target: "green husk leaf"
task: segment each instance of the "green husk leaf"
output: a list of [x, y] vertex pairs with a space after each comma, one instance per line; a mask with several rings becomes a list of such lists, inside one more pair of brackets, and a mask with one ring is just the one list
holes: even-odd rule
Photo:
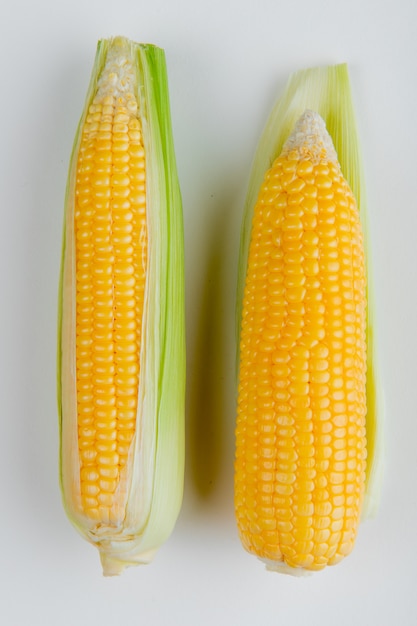
[[[350, 83], [347, 64], [333, 66], [312, 68], [300, 71], [292, 75], [282, 96], [274, 106], [258, 145], [252, 168], [245, 205], [241, 235], [237, 296], [237, 346], [239, 346], [239, 338], [243, 296], [247, 267], [253, 212], [264, 175], [279, 155], [296, 122], [306, 109], [314, 110], [323, 118], [334, 145], [342, 171], [354, 194], [358, 205], [364, 235], [367, 270], [367, 414], [366, 420], [367, 440], [367, 464], [365, 497], [362, 518], [374, 515], [378, 505], [382, 474], [383, 448], [382, 432], [383, 428], [383, 403], [378, 374], [378, 366], [375, 336], [375, 317], [371, 265], [371, 255], [366, 208], [364, 175]], [[238, 347], [237, 362], [239, 358]]]
[[[59, 295], [58, 334], [58, 404], [60, 424], [60, 479], [64, 505], [71, 521], [83, 536], [99, 548], [104, 575], [118, 574], [128, 565], [149, 562], [155, 552], [171, 533], [182, 502], [184, 465], [185, 333], [183, 232], [182, 205], [177, 173], [171, 124], [165, 55], [163, 50], [150, 44], [138, 44], [119, 37], [99, 42], [83, 114], [77, 131], [72, 154], [66, 194], [64, 236]], [[137, 83], [136, 88], [141, 119], [146, 159], [148, 257], [141, 353], [141, 378], [139, 387], [137, 431], [131, 456], [128, 478], [128, 495], [125, 516], [118, 525], [95, 526], [82, 516], [73, 495], [79, 467], [76, 433], [75, 389], [74, 290], [74, 261], [72, 217], [74, 206], [75, 173], [82, 128], [110, 50], [119, 47], [128, 52], [135, 66]]]

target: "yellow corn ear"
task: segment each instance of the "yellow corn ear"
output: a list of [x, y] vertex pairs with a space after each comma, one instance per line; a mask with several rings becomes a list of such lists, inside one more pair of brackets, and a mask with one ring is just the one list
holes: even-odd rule
[[[299, 119], [286, 136], [258, 188], [256, 197], [251, 188], [249, 195], [250, 228], [244, 221], [239, 312], [239, 378], [235, 473], [235, 509], [239, 533], [244, 547], [262, 559], [268, 568], [294, 574], [321, 569], [338, 562], [352, 550], [361, 516], [367, 483], [367, 439], [374, 440], [375, 415], [370, 415], [369, 429], [367, 422], [367, 300], [367, 277], [363, 231], [357, 202], [341, 168], [332, 140], [320, 115], [312, 110], [292, 110], [312, 103], [322, 114], [326, 109], [312, 87], [316, 73], [305, 73], [290, 113]], [[345, 67], [334, 82], [347, 89], [347, 75]], [[252, 180], [260, 180], [259, 161], [265, 164], [265, 153], [260, 153]], [[376, 464], [373, 447], [371, 466]], [[372, 394], [372, 413], [376, 404]], [[333, 109], [327, 101], [327, 113]]]
[[171, 131], [164, 52], [154, 46], [136, 44], [120, 37], [99, 43], [87, 101], [75, 142], [68, 183], [60, 296], [58, 382], [61, 431], [61, 482], [65, 507], [72, 522], [88, 540], [99, 548], [105, 575], [118, 573], [127, 565], [147, 561], [171, 531], [181, 503], [184, 461], [183, 436], [185, 371], [182, 224], [181, 205]]

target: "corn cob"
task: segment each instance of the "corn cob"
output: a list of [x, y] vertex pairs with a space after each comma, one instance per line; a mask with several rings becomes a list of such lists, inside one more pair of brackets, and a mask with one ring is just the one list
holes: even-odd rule
[[[302, 113], [285, 143], [267, 152], [274, 157], [250, 209], [251, 226], [244, 223], [241, 288], [238, 415], [236, 428], [235, 507], [239, 533], [244, 547], [265, 561], [268, 568], [295, 574], [308, 570], [318, 570], [338, 562], [352, 550], [362, 510], [367, 476], [367, 437], [372, 440], [375, 429], [374, 414], [367, 425], [367, 344], [366, 317], [367, 284], [362, 227], [356, 200], [342, 172], [333, 143], [319, 114], [308, 109]], [[298, 83], [296, 105], [288, 105], [286, 121], [300, 113], [299, 108], [310, 102], [331, 119], [331, 111], [316, 94], [308, 92], [315, 77], [324, 93], [323, 84], [334, 80], [339, 91], [348, 88], [346, 68], [342, 66], [317, 75], [315, 69], [303, 74], [302, 79], [308, 86], [303, 89]], [[377, 464], [372, 449], [367, 478]], [[368, 393], [374, 394], [374, 381], [370, 379]], [[260, 152], [260, 162], [265, 163], [264, 153]], [[351, 155], [358, 147], [354, 141]], [[371, 397], [372, 412], [376, 405]]]
[[120, 37], [99, 42], [86, 104], [74, 144], [67, 190], [60, 300], [58, 366], [58, 389], [61, 431], [61, 485], [67, 515], [82, 534], [99, 548], [104, 574], [117, 574], [127, 565], [148, 561], [171, 531], [179, 510], [182, 494], [184, 454], [183, 439], [185, 365], [182, 227], [181, 203], [171, 133], [164, 52], [154, 46], [137, 44]]

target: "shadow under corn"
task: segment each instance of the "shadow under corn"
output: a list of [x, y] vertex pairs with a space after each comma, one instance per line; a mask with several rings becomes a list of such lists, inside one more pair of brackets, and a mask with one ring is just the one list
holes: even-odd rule
[[227, 194], [217, 205], [206, 236], [207, 247], [206, 259], [200, 281], [201, 289], [197, 295], [196, 324], [193, 343], [189, 348], [189, 369], [187, 382], [188, 396], [188, 472], [198, 497], [205, 499], [214, 495], [224, 482], [224, 470], [232, 475], [234, 448], [234, 353], [235, 345], [234, 322], [235, 292], [235, 263], [230, 262], [230, 254], [233, 249], [231, 232], [233, 213], [233, 194]]

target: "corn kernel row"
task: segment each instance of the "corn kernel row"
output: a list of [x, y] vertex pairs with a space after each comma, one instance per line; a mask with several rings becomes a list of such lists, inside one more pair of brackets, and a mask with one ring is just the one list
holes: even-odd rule
[[103, 523], [111, 523], [116, 491], [122, 489], [121, 478], [135, 433], [140, 364], [139, 360], [147, 254], [145, 171], [145, 158], [140, 121], [128, 95], [102, 95], [99, 91], [89, 108], [83, 129], [77, 166], [75, 220], [76, 246], [76, 353], [78, 422], [81, 496], [82, 508], [91, 518]]

